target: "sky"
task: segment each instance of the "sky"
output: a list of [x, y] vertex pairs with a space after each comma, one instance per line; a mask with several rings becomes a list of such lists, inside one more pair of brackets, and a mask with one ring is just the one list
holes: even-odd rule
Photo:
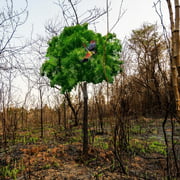
[[[123, 41], [124, 37], [129, 37], [132, 31], [132, 30], [140, 28], [143, 23], [156, 23], [160, 25], [160, 20], [158, 16], [153, 7], [153, 3], [158, 0], [123, 0], [122, 9], [121, 9], [124, 14], [121, 18], [119, 22], [112, 32], [116, 33], [118, 38]], [[22, 38], [26, 39], [30, 38], [31, 33], [33, 27], [33, 33], [34, 39], [38, 35], [46, 36], [44, 27], [47, 23], [49, 19], [54, 19], [58, 17], [58, 21], [63, 21], [61, 9], [54, 3], [58, 0], [28, 0], [28, 14], [29, 12], [28, 18], [25, 24], [18, 29], [18, 33]], [[79, 16], [85, 12], [89, 9], [96, 7], [101, 8], [106, 8], [106, 0], [81, 0], [81, 2], [77, 8], [77, 12]], [[108, 0], [111, 1], [109, 16], [109, 30], [113, 26], [116, 21], [119, 14], [119, 11], [121, 0]], [[96, 25], [96, 29], [94, 26], [89, 27], [100, 33], [105, 34], [107, 33], [107, 27], [106, 25], [107, 19], [105, 14], [99, 21]], [[162, 9], [164, 22], [168, 27], [169, 21], [168, 12], [166, 2], [163, 0], [162, 3]], [[22, 9], [25, 5], [25, 0], [14, 0], [15, 3], [14, 6], [15, 9]], [[22, 83], [22, 79], [16, 80], [16, 86], [21, 87]], [[28, 90], [20, 90], [19, 93], [26, 93]], [[5, 0], [0, 0], [0, 9], [2, 4]], [[64, 0], [60, 0], [61, 2]]]
[[[133, 29], [139, 28], [142, 24], [146, 22], [151, 23], [158, 23], [160, 26], [160, 21], [158, 16], [153, 7], [153, 3], [158, 0], [123, 0], [122, 11], [126, 13], [124, 13], [115, 29], [113, 30], [117, 35], [120, 39], [124, 39], [124, 37], [129, 35]], [[62, 21], [62, 14], [61, 9], [54, 3], [58, 0], [29, 0], [28, 5], [29, 17], [25, 25], [21, 28], [21, 32], [27, 36], [31, 33], [32, 27], [34, 34], [44, 34], [44, 25], [49, 21], [47, 20], [55, 18], [58, 16], [59, 21]], [[106, 8], [106, 0], [82, 0], [78, 7], [77, 11], [78, 15], [80, 15], [93, 7]], [[110, 29], [114, 24], [117, 19], [119, 12], [120, 5], [121, 1], [119, 0], [108, 0], [111, 1], [109, 16], [109, 24]], [[106, 16], [103, 16], [100, 21], [96, 26], [96, 30], [104, 35], [107, 31], [106, 24]], [[168, 25], [168, 15], [167, 6], [165, 0], [162, 3], [162, 9], [164, 20]], [[22, 9], [25, 0], [17, 0], [15, 6]]]

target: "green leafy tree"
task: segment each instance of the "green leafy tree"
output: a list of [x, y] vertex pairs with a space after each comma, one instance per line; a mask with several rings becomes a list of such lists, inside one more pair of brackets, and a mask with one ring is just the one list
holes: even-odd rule
[[[115, 34], [110, 33], [105, 36], [88, 29], [88, 24], [81, 25], [77, 24], [79, 25], [69, 27], [65, 27], [61, 34], [52, 38], [48, 43], [49, 47], [48, 47], [46, 55], [47, 59], [42, 65], [41, 70], [41, 74], [46, 76], [50, 79], [50, 83], [52, 87], [57, 85], [61, 87], [61, 93], [70, 92], [76, 85], [80, 83], [82, 90], [84, 98], [84, 108], [83, 131], [84, 136], [83, 143], [83, 151], [85, 155], [88, 150], [88, 127], [87, 129], [88, 121], [87, 116], [88, 112], [88, 108], [87, 104], [88, 102], [87, 89], [87, 83], [93, 83], [95, 84], [100, 83], [104, 80], [108, 82], [113, 82], [113, 77], [121, 71], [121, 67], [122, 61], [120, 61], [120, 55], [121, 47], [120, 40], [117, 39]], [[95, 54], [86, 62], [82, 62], [82, 58], [83, 59], [87, 52], [86, 48], [83, 46], [87, 46], [93, 39], [96, 43], [96, 47]]]

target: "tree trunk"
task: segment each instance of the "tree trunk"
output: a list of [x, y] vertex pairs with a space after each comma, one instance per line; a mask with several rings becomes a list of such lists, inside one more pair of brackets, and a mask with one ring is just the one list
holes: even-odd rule
[[172, 40], [171, 55], [171, 63], [172, 79], [172, 83], [174, 94], [176, 106], [176, 112], [178, 117], [180, 118], [180, 81], [180, 44], [179, 22], [180, 18], [179, 17], [179, 13], [180, 9], [179, 0], [175, 0], [175, 19], [174, 21], [173, 14], [172, 5], [170, 0], [166, 0], [168, 5], [170, 19], [172, 36]]
[[86, 156], [88, 155], [88, 99], [87, 86], [87, 82], [84, 82], [82, 85], [82, 89], [84, 102], [84, 106], [83, 119], [83, 155]]
[[66, 130], [67, 126], [66, 120], [67, 122], [66, 113], [66, 101], [65, 98], [63, 103], [64, 117], [64, 127]]
[[39, 89], [40, 97], [40, 116], [41, 130], [41, 138], [45, 137], [44, 136], [44, 128], [43, 115], [43, 102], [42, 95], [43, 97], [42, 92], [41, 86]]
[[177, 114], [180, 119], [180, 96], [179, 98], [180, 90], [180, 22], [179, 24], [180, 18], [180, 7], [179, 0], [175, 0], [175, 28], [173, 33], [175, 37], [175, 43], [174, 56], [174, 60], [176, 63], [178, 75], [177, 79], [178, 89], [178, 99], [176, 99], [177, 105], [176, 103]]
[[[98, 102], [97, 96], [95, 96], [96, 103], [98, 114], [99, 122], [99, 126], [100, 128], [99, 133], [103, 134], [104, 132], [103, 119], [103, 113], [102, 104], [104, 103]], [[98, 100], [101, 101], [101, 100], [102, 99]]]
[[[7, 143], [7, 130], [6, 130], [6, 119], [5, 118], [4, 112], [2, 112], [3, 143], [6, 146]], [[4, 110], [3, 110], [4, 111]]]
[[66, 93], [64, 94], [67, 100], [68, 104], [71, 109], [72, 112], [74, 116], [74, 126], [78, 126], [78, 113], [81, 106], [80, 104], [79, 107], [76, 111], [75, 106], [74, 108], [70, 98], [70, 94], [68, 93]]
[[60, 127], [61, 123], [61, 112], [60, 107], [57, 107], [56, 112], [57, 110], [58, 120], [58, 124]]
[[21, 111], [21, 126], [23, 130], [24, 128], [24, 108], [22, 106]]

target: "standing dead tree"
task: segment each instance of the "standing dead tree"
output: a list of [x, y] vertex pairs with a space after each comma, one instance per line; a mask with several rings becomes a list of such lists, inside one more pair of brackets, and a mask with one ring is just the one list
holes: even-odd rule
[[[2, 2], [1, 0], [0, 19], [0, 79], [0, 96], [3, 98], [0, 98], [0, 111], [2, 111], [1, 116], [3, 132], [3, 141], [6, 145], [7, 138], [6, 140], [7, 134], [6, 136], [7, 130], [7, 111], [5, 111], [5, 110], [8, 105], [9, 101], [12, 97], [12, 85], [11, 78], [14, 78], [16, 75], [13, 70], [16, 70], [20, 63], [18, 62], [17, 57], [16, 59], [18, 53], [26, 47], [26, 45], [22, 45], [17, 41], [19, 40], [17, 34], [19, 26], [20, 28], [26, 21], [28, 16], [28, 12], [27, 10], [28, 4], [27, 0], [24, 0], [25, 4], [24, 8], [17, 10], [14, 6], [14, 1], [12, 0], [3, 0]], [[5, 97], [4, 95], [5, 91], [7, 93]], [[16, 40], [16, 44], [14, 43]]]
[[172, 78], [172, 82], [174, 94], [176, 105], [176, 112], [179, 120], [180, 116], [180, 22], [179, 24], [180, 18], [180, 5], [179, 0], [174, 0], [174, 10], [173, 12], [172, 1], [170, 0], [166, 0], [168, 6], [169, 14], [171, 29], [171, 43], [170, 56], [171, 66]]
[[[0, 57], [1, 59], [7, 57], [7, 55], [11, 55], [16, 53], [24, 47], [17, 46], [13, 46], [11, 43], [15, 38], [16, 32], [17, 34], [17, 29], [21, 26], [26, 22], [28, 16], [28, 12], [27, 9], [28, 5], [27, 0], [25, 0], [26, 3], [24, 8], [23, 9], [18, 11], [14, 9], [14, 4], [12, 0], [8, 1], [9, 0], [5, 1], [5, 5], [3, 9], [0, 12], [0, 53]], [[5, 64], [0, 64], [0, 69], [7, 69], [7, 67], [2, 65], [4, 65]]]
[[[157, 30], [157, 26], [152, 24], [143, 24], [141, 28], [136, 30], [133, 30], [133, 32], [129, 40], [129, 48], [134, 54], [134, 61], [137, 62], [137, 67], [136, 72], [137, 70], [137, 75], [135, 79], [136, 84], [139, 84], [144, 90], [144, 104], [146, 111], [142, 114], [151, 114], [157, 112], [157, 108], [160, 113], [163, 109], [163, 98], [162, 94], [164, 86], [166, 86], [167, 82], [166, 70], [165, 68], [166, 62], [164, 62], [164, 51], [165, 53], [164, 41], [161, 34], [159, 34]], [[153, 110], [154, 106], [156, 108]]]
[[[178, 162], [176, 151], [177, 147], [175, 146], [174, 139], [175, 124], [174, 117], [179, 123], [180, 119], [180, 29], [180, 7], [179, 0], [174, 0], [174, 2], [170, 0], [166, 0], [169, 12], [169, 16], [171, 31], [171, 37], [170, 41], [167, 37], [167, 31], [164, 25], [163, 18], [162, 19], [163, 14], [161, 10], [161, 2], [160, 0], [153, 4], [154, 5], [159, 16], [165, 33], [165, 35], [167, 42], [166, 42], [169, 53], [171, 70], [171, 79], [172, 89], [173, 93], [170, 94], [170, 97], [168, 101], [166, 113], [165, 118], [162, 125], [163, 129], [165, 142], [166, 146], [166, 155], [167, 153], [166, 160], [167, 178], [170, 180], [171, 176], [175, 176], [179, 177], [180, 176], [180, 172]], [[171, 115], [171, 132], [172, 130], [170, 142], [169, 140], [166, 131], [166, 126], [168, 121], [168, 117], [170, 113]], [[159, 11], [157, 10], [157, 6], [158, 2], [160, 6]], [[171, 159], [173, 159], [174, 163], [173, 165]], [[172, 104], [175, 104], [175, 107], [172, 106]], [[171, 153], [172, 155], [174, 157], [171, 157]], [[174, 4], [174, 9], [173, 7]]]
[[[81, 100], [80, 102], [80, 98], [78, 98], [79, 99], [77, 104], [76, 102], [76, 105], [73, 105], [70, 95], [71, 94], [66, 92], [64, 95], [65, 95], [67, 102], [69, 106], [70, 107], [74, 117], [74, 126], [78, 126], [79, 123], [78, 116], [79, 111], [82, 105]], [[80, 95], [78, 96], [80, 97]]]

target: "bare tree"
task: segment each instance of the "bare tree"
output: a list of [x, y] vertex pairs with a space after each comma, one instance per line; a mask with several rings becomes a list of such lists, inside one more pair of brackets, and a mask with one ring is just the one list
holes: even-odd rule
[[156, 25], [147, 24], [143, 24], [142, 28], [135, 30], [133, 30], [133, 32], [129, 40], [129, 47], [132, 52], [133, 52], [135, 61], [137, 62], [136, 77], [135, 81], [143, 87], [145, 92], [144, 97], [144, 106], [145, 106], [148, 113], [149, 113], [154, 109], [152, 109], [156, 104], [156, 109], [158, 109], [160, 113], [162, 109], [162, 96], [161, 96], [164, 85], [164, 81], [167, 80], [165, 73], [167, 69], [163, 67], [166, 62], [164, 62], [165, 57], [164, 56], [165, 52], [164, 41], [161, 34], [158, 33]]
[[172, 77], [172, 81], [174, 93], [176, 105], [176, 110], [178, 118], [179, 120], [180, 116], [180, 22], [179, 24], [180, 18], [180, 5], [179, 0], [174, 0], [174, 10], [173, 12], [172, 1], [170, 0], [166, 0], [168, 6], [170, 23], [171, 25], [171, 43], [170, 57], [171, 65]]
[[65, 26], [69, 26], [71, 25], [78, 24], [89, 23], [87, 24], [95, 23], [99, 18], [105, 14], [106, 14], [106, 10], [100, 8], [94, 7], [93, 9], [87, 10], [87, 8], [84, 12], [80, 13], [78, 10], [77, 6], [80, 4], [81, 0], [62, 0], [64, 1], [57, 0], [56, 3], [61, 9], [63, 17], [65, 22]]
[[[80, 96], [79, 94], [78, 102], [75, 102], [75, 105], [73, 105], [70, 95], [70, 93], [66, 93], [64, 94], [66, 98], [68, 104], [71, 109], [72, 112], [74, 116], [74, 126], [77, 126], [79, 123], [78, 118], [78, 114], [80, 109], [82, 105], [81, 101], [80, 100]], [[79, 89], [78, 91], [80, 91]], [[79, 93], [80, 95], [80, 92]]]
[[28, 12], [27, 10], [28, 4], [27, 0], [25, 0], [25, 6], [23, 9], [19, 10], [14, 9], [14, 4], [13, 0], [8, 0], [3, 3], [5, 4], [0, 13], [0, 55], [1, 60], [0, 69], [4, 69], [4, 71], [7, 67], [2, 61], [3, 58], [8, 58], [11, 54], [11, 56], [16, 54], [18, 52], [23, 48], [25, 47], [19, 46], [13, 46], [12, 42], [18, 38], [16, 35], [19, 27], [23, 25], [26, 21], [28, 16]]
[[[169, 179], [176, 174], [177, 178], [178, 177], [180, 176], [180, 172], [178, 163], [177, 152], [176, 147], [174, 141], [175, 124], [173, 120], [174, 116], [179, 123], [180, 119], [180, 67], [180, 30], [179, 32], [180, 26], [179, 22], [180, 20], [180, 7], [179, 0], [174, 0], [174, 2], [170, 0], [166, 0], [169, 12], [170, 28], [171, 32], [171, 36], [170, 39], [167, 35], [167, 30], [164, 24], [163, 19], [163, 14], [161, 8], [161, 2], [160, 0], [155, 3], [154, 4], [155, 9], [161, 21], [161, 24], [163, 28], [164, 34], [166, 41], [166, 45], [169, 53], [171, 70], [171, 88], [173, 92], [174, 93], [169, 93], [169, 97], [167, 105], [167, 108], [164, 120], [162, 126], [163, 128], [164, 138], [166, 146], [166, 164], [167, 178]], [[167, 123], [169, 114], [171, 115], [171, 130], [172, 128], [171, 138], [169, 139], [167, 135], [166, 128]], [[172, 158], [174, 162], [174, 164], [172, 164], [172, 163]], [[159, 9], [158, 10], [157, 5], [159, 5]], [[174, 9], [173, 7], [172, 3], [173, 5], [174, 3]], [[171, 153], [172, 155], [174, 157], [171, 157]]]
[[[11, 101], [12, 96], [12, 79], [14, 79], [16, 75], [15, 71], [19, 65], [19, 63], [16, 58], [19, 52], [23, 50], [26, 46], [21, 44], [17, 35], [18, 29], [20, 27], [26, 22], [28, 16], [28, 12], [27, 10], [28, 4], [27, 0], [24, 0], [25, 4], [24, 8], [17, 10], [14, 6], [14, 1], [12, 0], [5, 0], [1, 2], [2, 9], [1, 7], [0, 12], [0, 78], [1, 76], [0, 83], [0, 96], [2, 97], [0, 103], [0, 109], [3, 110], [2, 117], [3, 131], [5, 134], [3, 135], [5, 143], [6, 141], [6, 125], [7, 125], [5, 113], [4, 111], [5, 109]], [[5, 90], [5, 86], [8, 93], [7, 96], [4, 96]], [[16, 44], [14, 43], [16, 40]]]

